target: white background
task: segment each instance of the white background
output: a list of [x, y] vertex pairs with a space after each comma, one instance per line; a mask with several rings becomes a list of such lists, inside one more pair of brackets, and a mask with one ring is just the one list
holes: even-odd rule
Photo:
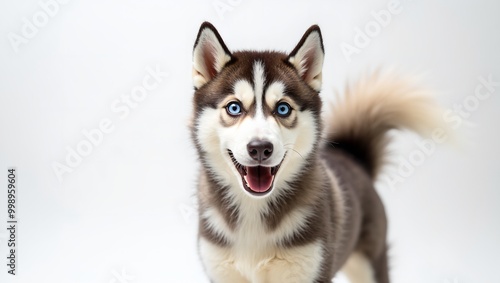
[[[25, 18], [30, 21], [43, 10], [37, 1], [2, 1], [0, 7], [0, 188], [0, 282], [207, 282], [196, 252], [196, 207], [193, 203], [197, 162], [186, 125], [191, 111], [191, 52], [201, 21], [209, 20], [216, 26], [230, 49], [276, 49], [290, 52], [310, 24], [319, 24], [322, 30], [326, 52], [323, 99], [330, 100], [336, 90], [342, 91], [347, 80], [354, 81], [369, 70], [393, 66], [403, 74], [423, 74], [422, 84], [437, 91], [439, 104], [450, 109], [473, 96], [480, 76], [500, 82], [500, 1], [468, 1], [400, 0], [402, 10], [348, 61], [341, 49], [342, 42], [353, 45], [356, 28], [364, 29], [374, 18], [371, 12], [386, 9], [389, 1], [291, 1], [223, 0], [232, 9], [216, 12], [213, 0], [199, 1], [74, 1], [59, 5], [59, 10], [25, 42], [15, 48], [10, 39], [14, 33], [21, 37]], [[457, 140], [436, 147], [402, 182], [390, 187], [386, 178], [398, 176], [398, 164], [416, 154], [419, 137], [408, 134], [399, 135], [392, 149], [394, 165], [387, 168], [378, 185], [389, 214], [392, 282], [417, 283], [478, 283], [499, 282], [500, 244], [499, 132], [500, 86], [496, 87], [490, 98], [481, 101], [457, 129]], [[18, 276], [7, 275], [6, 186], [9, 166], [18, 167]], [[114, 127], [90, 153], [59, 182], [53, 169], [53, 163], [66, 164], [67, 151], [86, 139], [81, 131], [96, 129], [102, 119], [109, 119]], [[141, 84], [148, 66], [170, 74], [123, 118], [111, 109], [112, 104]]]

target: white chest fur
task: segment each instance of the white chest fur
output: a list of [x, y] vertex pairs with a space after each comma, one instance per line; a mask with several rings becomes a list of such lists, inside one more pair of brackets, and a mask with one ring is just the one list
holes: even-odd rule
[[277, 229], [271, 232], [266, 229], [259, 212], [264, 208], [263, 204], [258, 202], [252, 202], [241, 204], [239, 214], [239, 220], [237, 228], [233, 231], [226, 225], [222, 216], [215, 208], [208, 208], [203, 215], [206, 219], [210, 228], [214, 232], [225, 236], [231, 244], [227, 247], [217, 246], [202, 238], [200, 240], [200, 253], [207, 272], [214, 283], [227, 282], [250, 282], [255, 283], [290, 282], [294, 283], [309, 282], [315, 277], [319, 271], [322, 259], [322, 247], [320, 241], [298, 247], [286, 248], [279, 247], [282, 241], [292, 236], [295, 231], [302, 229], [310, 210], [303, 208], [297, 208], [284, 217]]

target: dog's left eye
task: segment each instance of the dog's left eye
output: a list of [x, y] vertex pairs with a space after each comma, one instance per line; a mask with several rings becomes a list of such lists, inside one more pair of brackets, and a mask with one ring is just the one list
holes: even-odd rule
[[242, 113], [242, 109], [241, 105], [237, 102], [234, 101], [227, 104], [226, 109], [227, 113], [232, 116], [237, 116], [241, 114]]
[[278, 115], [282, 117], [288, 117], [291, 113], [291, 106], [287, 103], [285, 102], [281, 102], [277, 104], [275, 112]]

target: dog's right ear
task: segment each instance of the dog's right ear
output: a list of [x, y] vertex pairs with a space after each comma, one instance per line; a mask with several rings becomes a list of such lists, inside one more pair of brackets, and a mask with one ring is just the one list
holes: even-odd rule
[[215, 27], [210, 22], [204, 22], [201, 26], [194, 46], [193, 57], [193, 83], [195, 88], [198, 89], [215, 77], [232, 58], [232, 56]]

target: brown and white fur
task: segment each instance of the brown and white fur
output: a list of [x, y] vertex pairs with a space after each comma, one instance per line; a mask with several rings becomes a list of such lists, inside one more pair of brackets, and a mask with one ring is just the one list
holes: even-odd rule
[[[283, 283], [331, 282], [336, 272], [342, 268], [353, 283], [389, 283], [386, 239], [387, 223], [383, 205], [373, 186], [379, 168], [383, 162], [388, 130], [396, 128], [407, 128], [420, 132], [433, 125], [433, 120], [426, 115], [434, 110], [431, 101], [417, 89], [411, 87], [407, 82], [379, 76], [375, 74], [348, 91], [339, 103], [333, 106], [333, 112], [324, 128], [321, 117], [322, 105], [319, 94], [321, 88], [324, 50], [319, 26], [310, 27], [290, 54], [271, 51], [260, 52], [250, 51], [230, 52], [217, 31], [210, 23], [202, 23], [194, 48], [193, 79], [195, 90], [193, 104], [192, 137], [202, 165], [198, 183], [199, 215], [199, 253], [207, 274], [212, 283]], [[283, 116], [287, 107], [278, 109], [284, 103], [290, 106], [290, 112]]]

